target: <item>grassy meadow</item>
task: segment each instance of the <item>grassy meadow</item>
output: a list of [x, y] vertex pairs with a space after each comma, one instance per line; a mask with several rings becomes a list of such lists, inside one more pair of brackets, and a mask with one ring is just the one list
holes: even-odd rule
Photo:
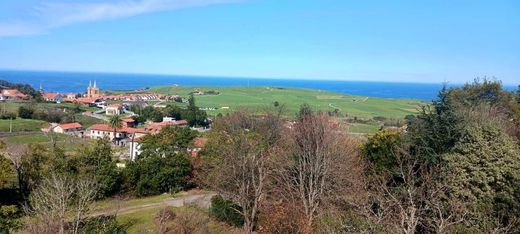
[[273, 106], [274, 102], [278, 103], [285, 106], [287, 115], [294, 116], [297, 112], [301, 104], [307, 103], [316, 110], [325, 111], [333, 111], [337, 109], [343, 114], [350, 117], [367, 118], [371, 118], [377, 116], [382, 116], [390, 118], [402, 118], [407, 115], [416, 113], [418, 105], [422, 102], [411, 99], [388, 99], [358, 96], [346, 95], [325, 91], [306, 89], [271, 87], [195, 87], [173, 86], [161, 86], [152, 88], [146, 91], [173, 95], [176, 94], [185, 97], [191, 92], [198, 90], [204, 91], [213, 90], [220, 92], [218, 95], [196, 95], [196, 101], [198, 106], [202, 108], [216, 108], [216, 110], [206, 110], [211, 115], [215, 115], [218, 113], [226, 114], [242, 109], [256, 109]]

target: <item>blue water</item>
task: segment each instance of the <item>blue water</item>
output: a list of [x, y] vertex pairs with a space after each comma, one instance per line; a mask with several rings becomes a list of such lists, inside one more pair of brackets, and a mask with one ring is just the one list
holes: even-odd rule
[[387, 98], [411, 98], [429, 101], [434, 99], [441, 88], [443, 84], [405, 83], [350, 81], [299, 80], [289, 79], [228, 78], [222, 77], [207, 77], [171, 75], [129, 74], [107, 73], [54, 72], [26, 71], [0, 71], [0, 80], [6, 80], [10, 82], [29, 84], [35, 88], [39, 88], [41, 83], [45, 91], [65, 93], [70, 92], [80, 93], [85, 92], [90, 81], [96, 80], [99, 88], [109, 90], [133, 90], [162, 85], [171, 85], [175, 84], [187, 86], [268, 86], [304, 88], [308, 88], [335, 92], [345, 94]]

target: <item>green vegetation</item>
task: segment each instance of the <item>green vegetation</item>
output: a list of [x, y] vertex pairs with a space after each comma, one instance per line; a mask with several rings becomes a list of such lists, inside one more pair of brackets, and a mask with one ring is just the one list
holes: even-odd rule
[[[19, 119], [16, 119], [12, 120], [12, 131], [14, 132], [35, 131], [41, 131], [41, 128], [45, 126], [46, 122], [41, 120], [23, 119], [17, 118]], [[11, 120], [8, 120], [0, 119], [0, 132], [9, 132], [11, 123]]]
[[219, 220], [233, 225], [239, 227], [243, 225], [244, 221], [242, 215], [237, 211], [241, 211], [240, 206], [236, 205], [231, 201], [223, 199], [219, 194], [211, 199], [211, 205], [210, 212], [213, 216]]
[[[387, 99], [368, 97], [346, 95], [323, 91], [307, 89], [269, 87], [223, 87], [221, 88], [209, 87], [160, 86], [152, 88], [146, 91], [174, 95], [179, 95], [186, 97], [196, 89], [209, 90], [218, 90], [219, 95], [196, 95], [196, 99], [199, 107], [207, 111], [209, 115], [225, 114], [234, 112], [241, 109], [247, 109], [261, 112], [262, 107], [268, 107], [273, 106], [275, 102], [285, 106], [287, 115], [293, 116], [297, 113], [299, 106], [304, 103], [309, 104], [313, 110], [320, 110], [326, 112], [338, 109], [341, 114], [349, 116], [356, 116], [362, 118], [371, 118], [375, 116], [383, 116], [391, 118], [404, 118], [405, 115], [417, 113], [417, 109], [421, 102], [416, 100], [406, 99]], [[217, 108], [215, 110], [204, 108]]]
[[162, 129], [159, 134], [152, 135], [148, 135], [142, 138], [141, 153], [136, 161], [129, 162], [124, 172], [125, 182], [126, 189], [136, 196], [145, 196], [154, 195], [166, 192], [172, 193], [184, 189], [189, 185], [188, 181], [192, 174], [192, 167], [191, 163], [188, 159], [187, 150], [196, 134], [190, 128], [181, 128], [167, 127]]

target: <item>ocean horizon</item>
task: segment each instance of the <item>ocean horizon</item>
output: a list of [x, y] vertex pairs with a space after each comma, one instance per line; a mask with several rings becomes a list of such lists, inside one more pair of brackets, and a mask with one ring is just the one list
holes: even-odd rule
[[[426, 101], [430, 101], [435, 99], [443, 84], [391, 82], [361, 81], [347, 81], [295, 79], [242, 78], [236, 77], [215, 77], [175, 75], [134, 74], [118, 73], [80, 72], [36, 71], [22, 71], [2, 70], [0, 73], [0, 80], [6, 80], [10, 82], [29, 84], [37, 90], [42, 84], [43, 89], [48, 92], [72, 93], [80, 93], [85, 92], [89, 82], [96, 81], [98, 87], [104, 90], [136, 90], [156, 86], [172, 85], [191, 86], [214, 86], [218, 87], [239, 86], [271, 86], [293, 88], [303, 88], [320, 90], [353, 95], [387, 98], [397, 98], [401, 99], [406, 98]], [[511, 89], [514, 87], [505, 87]], [[451, 86], [459, 86], [455, 84]]]

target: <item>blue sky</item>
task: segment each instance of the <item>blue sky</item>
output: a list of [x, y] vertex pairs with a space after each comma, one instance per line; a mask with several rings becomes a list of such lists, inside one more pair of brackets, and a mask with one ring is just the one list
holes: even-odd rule
[[520, 1], [437, 0], [433, 1], [361, 0], [356, 1], [342, 0], [110, 0], [0, 0], [0, 69], [119, 72], [276, 78], [424, 82], [443, 82], [462, 83], [477, 77], [496, 77], [506, 84], [520, 84]]

